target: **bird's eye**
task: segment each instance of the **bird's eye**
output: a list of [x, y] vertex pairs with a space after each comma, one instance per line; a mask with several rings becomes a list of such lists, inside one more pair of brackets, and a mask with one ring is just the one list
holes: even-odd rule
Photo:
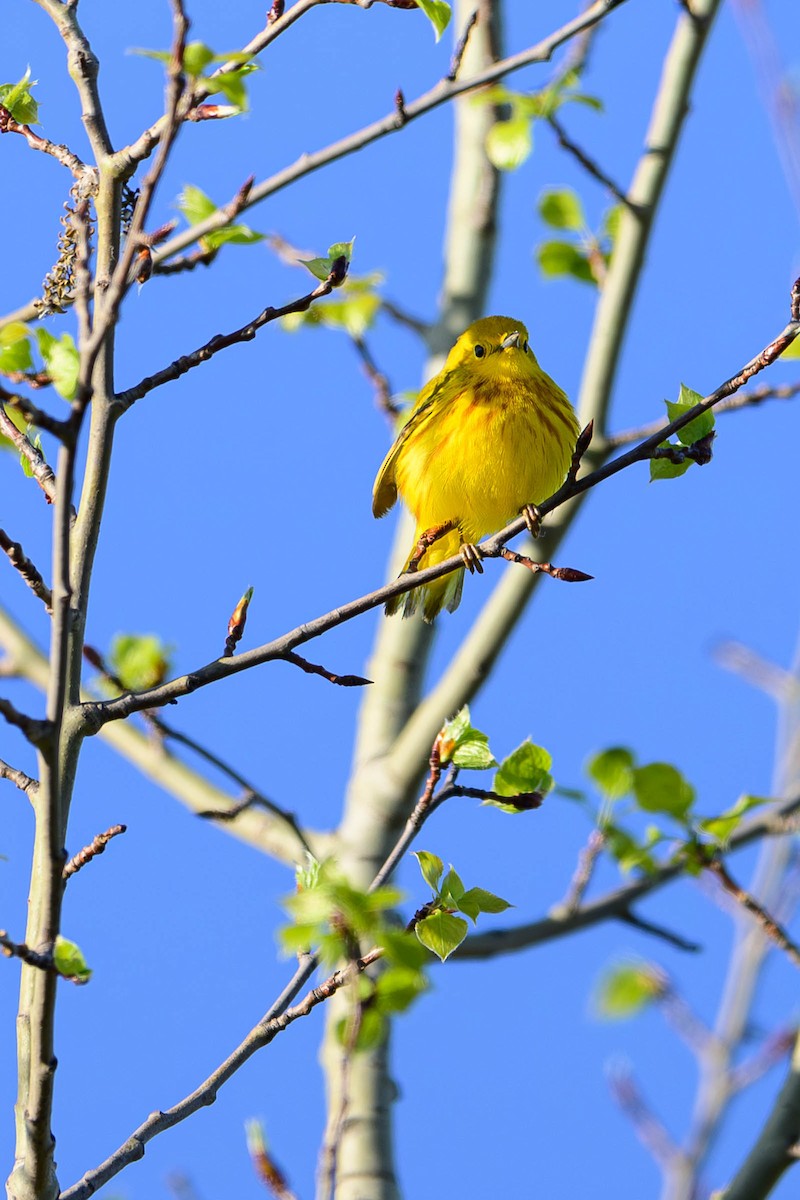
[[486, 351], [484, 346], [480, 344], [476, 344], [474, 348], [474, 353], [477, 358], [481, 358], [485, 355]]

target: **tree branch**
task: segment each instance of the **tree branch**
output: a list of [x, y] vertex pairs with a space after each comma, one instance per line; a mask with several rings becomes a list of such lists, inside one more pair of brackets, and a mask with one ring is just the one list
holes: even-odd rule
[[[559, 905], [547, 917], [511, 928], [475, 935], [466, 940], [455, 953], [456, 958], [485, 958], [518, 951], [571, 934], [609, 919], [626, 919], [636, 904], [646, 896], [678, 877], [684, 869], [680, 862], [667, 862], [658, 867], [653, 873], [586, 903], [571, 911]], [[800, 794], [747, 823], [731, 837], [727, 853], [731, 853], [762, 838], [782, 834], [781, 821], [800, 810]]]
[[236, 344], [252, 340], [260, 329], [279, 318], [291, 313], [306, 311], [314, 301], [328, 295], [345, 281], [347, 264], [344, 259], [337, 259], [328, 277], [309, 293], [279, 308], [267, 307], [255, 319], [226, 335], [218, 334], [196, 350], [173, 361], [169, 366], [142, 380], [136, 385], [117, 395], [114, 402], [115, 414], [120, 415], [128, 410], [136, 400], [140, 399], [156, 388], [179, 378], [190, 370], [209, 360], [220, 351]]
[[[161, 707], [217, 680], [286, 655], [300, 645], [412, 588], [431, 581], [463, 566], [460, 556], [454, 556], [440, 564], [402, 576], [394, 581], [288, 632], [275, 640], [236, 657], [216, 660], [186, 675], [142, 692], [130, 693], [109, 701], [83, 704], [84, 728], [94, 734], [108, 721], [121, 719], [145, 709]], [[701, 402], [644, 440], [636, 447], [584, 477], [568, 480], [556, 493], [537, 507], [543, 516], [637, 462], [648, 460], [660, 443], [734, 392], [776, 359], [800, 332], [800, 282], [798, 278], [792, 290], [792, 318], [782, 331], [754, 358]], [[506, 542], [526, 528], [525, 519], [521, 517], [479, 544], [484, 559], [501, 556]]]

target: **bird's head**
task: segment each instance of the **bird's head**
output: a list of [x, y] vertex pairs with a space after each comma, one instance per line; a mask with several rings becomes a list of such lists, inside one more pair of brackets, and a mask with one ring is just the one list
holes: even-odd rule
[[475, 321], [458, 339], [449, 354], [444, 367], [445, 371], [463, 368], [481, 378], [494, 378], [500, 376], [527, 373], [536, 366], [536, 360], [529, 345], [527, 328], [522, 322], [500, 316], [490, 316]]

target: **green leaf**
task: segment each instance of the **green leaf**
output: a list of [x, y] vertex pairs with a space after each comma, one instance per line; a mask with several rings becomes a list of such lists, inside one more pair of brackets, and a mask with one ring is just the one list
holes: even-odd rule
[[532, 149], [532, 130], [530, 120], [523, 115], [496, 122], [489, 130], [486, 137], [486, 153], [491, 163], [500, 170], [515, 170], [530, 156]]
[[568, 275], [580, 281], [596, 285], [596, 281], [587, 258], [573, 243], [555, 240], [539, 244], [535, 254], [544, 277], [553, 278]]
[[30, 329], [22, 322], [14, 321], [0, 329], [0, 373], [8, 374], [27, 371], [33, 368], [30, 340]]
[[[691, 421], [677, 433], [680, 442], [685, 446], [691, 445], [705, 437], [714, 429], [715, 421], [713, 411], [708, 410]], [[669, 420], [674, 421], [703, 401], [703, 397], [681, 384], [680, 393], [678, 402], [665, 401], [667, 409]]]
[[586, 228], [586, 221], [580, 199], [572, 189], [564, 189], [547, 191], [541, 197], [538, 204], [538, 210], [543, 220], [553, 228], [580, 231]]
[[464, 895], [465, 888], [460, 876], [451, 866], [441, 884], [439, 894], [442, 903], [447, 907], [459, 908], [459, 899]]
[[604, 973], [595, 992], [595, 1010], [600, 1017], [609, 1020], [623, 1020], [638, 1015], [649, 1005], [663, 996], [667, 989], [666, 981], [660, 971], [645, 962], [617, 964]]
[[[385, 1036], [387, 1024], [385, 1017], [378, 1009], [371, 1005], [361, 1009], [355, 1042], [353, 1049], [358, 1052], [372, 1049], [381, 1044]], [[342, 1046], [349, 1046], [352, 1038], [353, 1022], [352, 1015], [338, 1020], [335, 1027], [337, 1039]]]
[[[177, 201], [177, 207], [190, 225], [196, 225], [206, 220], [218, 211], [218, 207], [212, 199], [196, 186], [190, 184], [185, 186]], [[202, 243], [206, 249], [215, 250], [224, 244], [251, 244], [263, 240], [263, 235], [254, 231], [244, 224], [228, 224], [203, 236]]]
[[133, 691], [143, 691], [159, 685], [171, 671], [171, 657], [175, 648], [163, 643], [157, 635], [118, 634], [113, 639], [109, 656], [109, 663], [113, 672], [120, 680], [126, 689]]
[[665, 813], [682, 822], [686, 819], [694, 802], [695, 790], [671, 763], [655, 762], [645, 766], [632, 768], [633, 790], [637, 804], [644, 811]]
[[343, 329], [354, 337], [361, 337], [373, 324], [382, 303], [380, 296], [376, 293], [363, 292], [359, 288], [354, 295], [346, 282], [338, 299], [327, 299], [315, 305], [303, 313], [292, 314], [282, 319], [283, 327], [291, 332], [303, 326], [315, 325]]
[[345, 258], [348, 265], [351, 261], [355, 237], [348, 242], [335, 243], [330, 246], [326, 257], [318, 257], [308, 260], [298, 259], [318, 280], [325, 281], [330, 274], [335, 260], [341, 257]]
[[586, 764], [586, 772], [595, 783], [606, 798], [612, 801], [617, 800], [629, 793], [633, 787], [632, 771], [635, 761], [632, 752], [624, 747], [612, 747], [593, 756]]
[[406, 930], [384, 928], [381, 933], [381, 943], [386, 961], [400, 966], [419, 970], [427, 960], [427, 955], [416, 938]]
[[565, 100], [572, 102], [581, 104], [597, 112], [604, 112], [604, 102], [598, 97], [588, 94], [574, 92], [566, 96]]
[[800, 359], [800, 336], [798, 336], [789, 344], [779, 357], [782, 359]]
[[613, 245], [617, 238], [624, 209], [623, 204], [619, 204], [612, 207], [605, 212], [602, 222], [601, 231], [609, 240]]
[[477, 730], [473, 729], [461, 739], [452, 754], [452, 761], [454, 765], [460, 768], [476, 770], [484, 770], [489, 769], [497, 765], [488, 743], [488, 736]]
[[264, 235], [253, 230], [247, 225], [239, 223], [226, 225], [203, 236], [202, 240], [205, 246], [213, 251], [225, 244], [253, 244], [264, 240]]
[[438, 741], [441, 763], [453, 762], [455, 766], [466, 769], [483, 770], [497, 765], [488, 743], [488, 736], [472, 726], [468, 706], [464, 706], [451, 721], [446, 722], [439, 734]]
[[245, 78], [258, 69], [257, 64], [251, 63], [247, 64], [211, 77], [203, 77], [209, 90], [209, 94], [222, 93], [229, 102], [243, 111], [247, 111], [249, 104]]
[[59, 935], [55, 939], [53, 957], [54, 965], [59, 974], [77, 983], [86, 984], [91, 977], [92, 971], [88, 966], [84, 956], [77, 944]]
[[[34, 437], [31, 438], [32, 426], [28, 428], [27, 436], [33, 447], [36, 450], [44, 457], [40, 433], [36, 433]], [[26, 456], [20, 452], [20, 463], [24, 475], [30, 479], [33, 475], [33, 467]]]
[[375, 985], [375, 1002], [380, 1011], [385, 1013], [405, 1011], [428, 986], [426, 978], [422, 971], [400, 966], [393, 966], [384, 971], [378, 978]]
[[0, 84], [0, 104], [7, 108], [14, 120], [23, 125], [29, 125], [38, 124], [38, 104], [31, 94], [30, 89], [36, 85], [38, 81], [30, 81], [30, 67], [28, 67], [23, 77], [15, 84]]
[[[687, 458], [682, 463], [675, 463], [667, 458], [650, 458], [650, 482], [662, 479], [670, 479], [682, 476], [693, 464], [692, 460]], [[674, 446], [678, 443], [664, 442], [661, 446]]]
[[[3, 406], [3, 410], [16, 429], [27, 435], [31, 427], [28, 421], [20, 411], [11, 405]], [[14, 443], [4, 435], [0, 433], [0, 448], [17, 454], [17, 449]]]
[[310, 890], [317, 886], [319, 881], [322, 868], [322, 864], [311, 854], [307, 850], [305, 858], [305, 864], [296, 866], [295, 875], [295, 882], [298, 890]]
[[468, 923], [463, 919], [439, 910], [415, 924], [415, 932], [420, 942], [443, 961], [460, 945], [467, 935]]
[[732, 835], [739, 827], [745, 814], [755, 808], [771, 802], [771, 798], [742, 794], [733, 806], [717, 817], [703, 819], [698, 822], [698, 829], [709, 837], [720, 847], [726, 847]]
[[421, 872], [425, 881], [431, 888], [433, 892], [438, 894], [440, 880], [444, 871], [444, 864], [441, 858], [430, 852], [422, 850], [413, 853], [417, 857]]
[[37, 328], [36, 333], [38, 344], [47, 372], [51, 378], [55, 389], [65, 400], [72, 400], [75, 396], [80, 363], [78, 352], [72, 337], [66, 332], [58, 339], [45, 328]]
[[423, 11], [433, 25], [436, 41], [439, 41], [451, 18], [451, 5], [443, 0], [417, 0], [417, 7]]
[[213, 62], [215, 58], [214, 51], [201, 41], [192, 41], [185, 46], [183, 58], [183, 68], [188, 75], [196, 77], [201, 75], [206, 66]]
[[502, 796], [511, 797], [525, 793], [538, 792], [546, 794], [552, 790], [554, 783], [549, 771], [552, 764], [552, 758], [548, 751], [527, 739], [504, 760], [495, 775], [492, 790]]
[[459, 740], [471, 727], [471, 719], [469, 705], [464, 705], [451, 720], [445, 722], [439, 735], [442, 761], [449, 761], [449, 755], [445, 758], [445, 746], [452, 744], [451, 750], [457, 744]]
[[479, 887], [473, 887], [463, 893], [457, 907], [475, 922], [479, 913], [500, 913], [510, 908], [511, 904], [493, 893]]
[[655, 830], [655, 841], [652, 837], [652, 831], [649, 830], [644, 844], [639, 843], [630, 833], [621, 827], [608, 822], [603, 825], [603, 831], [608, 851], [617, 862], [621, 871], [627, 874], [633, 870], [640, 870], [649, 876], [657, 870], [657, 863], [650, 851], [657, 841], [664, 840], [659, 830]]
[[190, 225], [197, 225], [212, 215], [217, 211], [217, 205], [197, 186], [189, 184], [184, 187], [177, 201], [177, 206], [187, 220]]

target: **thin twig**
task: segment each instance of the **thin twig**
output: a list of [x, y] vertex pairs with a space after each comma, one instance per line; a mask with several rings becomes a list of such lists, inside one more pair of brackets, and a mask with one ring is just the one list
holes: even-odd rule
[[297, 666], [306, 673], [317, 675], [336, 685], [344, 687], [355, 687], [369, 685], [374, 681], [353, 674], [345, 675], [339, 675], [332, 672], [320, 665], [311, 662], [292, 652], [287, 652], [280, 657], [285, 661]]
[[[98, 1167], [87, 1172], [80, 1181], [61, 1193], [60, 1200], [85, 1200], [132, 1162], [142, 1157], [150, 1140], [215, 1101], [222, 1085], [237, 1072], [256, 1051], [267, 1045], [298, 1017], [307, 1015], [320, 1003], [329, 998], [382, 956], [383, 948], [376, 947], [330, 976], [294, 1007], [288, 1007], [319, 964], [316, 954], [303, 956], [293, 977], [265, 1015], [229, 1056], [201, 1085], [172, 1108], [152, 1113], [118, 1149]], [[405, 828], [374, 878], [369, 890], [373, 892], [387, 881], [421, 826], [441, 802], [434, 794], [442, 772], [438, 737], [431, 750], [429, 775], [422, 794]], [[450, 781], [455, 777], [451, 770]]]
[[674, 947], [690, 953], [698, 952], [703, 948], [700, 944], [683, 936], [669, 929], [662, 925], [645, 919], [631, 911], [627, 911], [619, 915], [619, 919], [624, 923], [645, 933], [661, 940]]
[[601, 829], [594, 829], [590, 834], [586, 846], [580, 851], [576, 867], [567, 892], [559, 907], [563, 911], [568, 914], [573, 913], [579, 908], [589, 884], [600, 854], [606, 843], [606, 838]]
[[400, 412], [400, 406], [396, 404], [392, 398], [392, 390], [387, 377], [379, 368], [363, 336], [354, 334], [350, 337], [360, 359], [365, 373], [375, 389], [375, 399], [378, 409], [386, 414], [393, 422]]
[[6, 413], [4, 409], [0, 404], [0, 433], [13, 443], [15, 447], [28, 463], [32, 475], [43, 491], [48, 503], [52, 504], [55, 500], [56, 490], [56, 481], [53, 471], [46, 461], [43, 455], [31, 442], [24, 432], [19, 431]]
[[[652, 873], [585, 903], [570, 914], [556, 908], [546, 917], [519, 926], [476, 934], [463, 943], [455, 953], [453, 958], [481, 958], [520, 951], [592, 926], [608, 919], [624, 919], [637, 903], [652, 892], [658, 890], [681, 874], [684, 868], [682, 862], [671, 860], [659, 865]], [[768, 836], [780, 836], [782, 820], [800, 811], [800, 795], [796, 795], [769, 812], [763, 813], [746, 823], [730, 837], [727, 854]]]
[[[449, 80], [446, 76], [416, 100], [403, 105], [403, 120], [398, 122], [396, 108], [377, 121], [316, 152], [304, 155], [292, 165], [254, 186], [248, 206], [257, 203], [299, 179], [328, 164], [356, 152], [371, 143], [395, 132], [410, 122], [461, 95], [476, 90], [526, 66], [550, 60], [559, 47], [603, 20], [626, 0], [596, 0], [586, 10], [538, 43], [521, 52], [494, 63], [466, 79]], [[169, 258], [224, 223], [216, 213], [189, 230], [182, 231], [163, 248], [158, 258]], [[267, 42], [259, 37], [244, 49], [244, 53], [257, 53]], [[295, 4], [272, 29], [276, 30], [303, 5]]]
[[[13, 409], [20, 412], [28, 423], [51, 433], [61, 441], [69, 434], [69, 422], [54, 417], [49, 413], [31, 402], [29, 398], [20, 394], [9, 392], [0, 385], [0, 402], [7, 403]], [[39, 372], [36, 377], [43, 385], [45, 380], [50, 383], [50, 376]]]
[[800, 947], [790, 939], [786, 931], [751, 894], [736, 883], [719, 857], [713, 857], [706, 866], [719, 880], [725, 891], [729, 894], [756, 919], [766, 935], [781, 949], [785, 952], [795, 966], [800, 967]]
[[[783, 385], [762, 385], [750, 391], [742, 393], [721, 402], [715, 408], [716, 414], [758, 405], [770, 399], [791, 399], [800, 393], [800, 382]], [[657, 432], [662, 426], [662, 421], [654, 421], [647, 425], [621, 432], [608, 438], [606, 444], [610, 449], [618, 448], [636, 442]]]
[[633, 204], [623, 190], [577, 144], [569, 138], [560, 121], [554, 114], [550, 114], [548, 118], [549, 123], [556, 135], [561, 146], [571, 154], [591, 176], [612, 193], [621, 204], [623, 204], [633, 212], [637, 212], [637, 206]]
[[156, 729], [166, 737], [185, 746], [240, 786], [245, 790], [246, 796], [238, 805], [234, 805], [229, 809], [216, 811], [212, 810], [201, 811], [196, 815], [209, 819], [224, 821], [230, 821], [251, 806], [258, 805], [287, 824], [297, 838], [301, 852], [300, 858], [304, 854], [314, 857], [310, 847], [295, 815], [272, 801], [256, 788], [237, 770], [230, 764], [189, 736], [177, 730], [166, 722], [159, 716], [152, 715], [151, 719]]
[[32, 800], [39, 787], [38, 782], [19, 769], [13, 767], [0, 758], [0, 778], [4, 778], [12, 782]]
[[468, 19], [454, 50], [446, 80], [453, 83], [458, 76], [469, 41], [471, 33], [479, 18], [479, 12], [475, 9]]
[[12, 540], [4, 529], [0, 528], [0, 548], [8, 555], [9, 560], [28, 586], [45, 605], [47, 611], [51, 613], [52, 594], [39, 571], [25, 553], [21, 544]]
[[800, 1032], [795, 1025], [775, 1032], [767, 1036], [755, 1054], [745, 1061], [731, 1070], [729, 1079], [731, 1090], [735, 1092], [742, 1091], [756, 1082], [791, 1052]]
[[93, 859], [104, 852], [109, 841], [127, 830], [127, 826], [123, 824], [116, 824], [104, 832], [96, 835], [94, 839], [77, 854], [67, 862], [62, 871], [62, 877], [66, 880], [74, 875]]
[[409, 313], [395, 302], [384, 297], [381, 303], [382, 310], [398, 324], [416, 334], [424, 340], [430, 332], [431, 324]]
[[28, 125], [17, 122], [7, 108], [0, 104], [0, 133], [14, 133], [22, 135], [32, 149], [50, 155], [68, 169], [85, 190], [93, 190], [97, 186], [98, 173], [96, 168], [89, 167], [63, 144], [56, 144], [37, 134]]
[[8, 699], [0, 697], [0, 713], [8, 723], [20, 729], [29, 742], [36, 746], [41, 746], [50, 733], [51, 729], [49, 722], [31, 717], [21, 712]]
[[[84, 705], [83, 709], [87, 730], [97, 732], [107, 721], [120, 719], [143, 709], [160, 707], [219, 679], [282, 657], [300, 645], [423, 583], [427, 583], [463, 566], [461, 556], [455, 556], [442, 563], [400, 578], [296, 628], [272, 641], [236, 657], [216, 660], [191, 673], [142, 692], [130, 693], [112, 700]], [[776, 338], [738, 372], [702, 401], [631, 450], [585, 476], [567, 480], [556, 493], [537, 507], [542, 515], [552, 512], [574, 496], [581, 494], [637, 462], [648, 460], [659, 444], [699, 415], [729, 396], [776, 359], [800, 332], [800, 290], [800, 278], [792, 290], [792, 319]], [[481, 558], [502, 557], [506, 542], [526, 528], [525, 518], [519, 518], [480, 544]]]
[[115, 399], [115, 409], [118, 414], [125, 412], [137, 401], [154, 389], [179, 378], [190, 370], [209, 360], [220, 351], [232, 345], [252, 340], [263, 326], [291, 313], [306, 311], [314, 301], [328, 295], [345, 280], [347, 266], [346, 259], [342, 258], [336, 260], [328, 277], [309, 293], [279, 308], [267, 307], [253, 320], [228, 334], [218, 334], [194, 351], [175, 360], [169, 366], [142, 380], [136, 385], [117, 395]]
[[45, 971], [50, 971], [54, 970], [52, 954], [44, 954], [34, 951], [23, 942], [18, 943], [9, 938], [6, 930], [0, 930], [0, 953], [7, 957], [16, 957], [31, 967]]
[[613, 1096], [622, 1110], [631, 1122], [638, 1138], [660, 1165], [665, 1169], [670, 1169], [673, 1163], [682, 1156], [682, 1152], [669, 1135], [665, 1127], [656, 1117], [644, 1100], [629, 1069], [619, 1066], [609, 1074], [609, 1086]]

